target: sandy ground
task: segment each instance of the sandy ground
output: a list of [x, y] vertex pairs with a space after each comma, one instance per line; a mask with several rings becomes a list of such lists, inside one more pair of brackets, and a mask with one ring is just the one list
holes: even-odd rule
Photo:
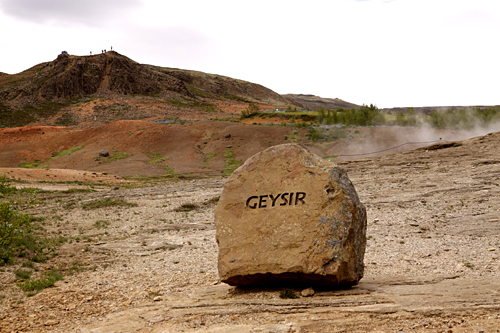
[[[286, 300], [279, 297], [280, 288], [234, 288], [219, 282], [217, 271], [217, 247], [213, 222], [214, 205], [207, 203], [222, 192], [224, 178], [214, 178], [136, 187], [118, 186], [97, 192], [66, 193], [58, 191], [39, 194], [40, 204], [28, 211], [47, 218], [45, 226], [49, 232], [60, 232], [73, 240], [60, 247], [58, 256], [39, 266], [39, 274], [48, 269], [77, 264], [82, 270], [31, 297], [26, 297], [15, 284], [14, 266], [4, 267], [0, 273], [2, 283], [0, 311], [0, 332], [22, 331], [39, 332], [500, 332], [500, 212], [500, 147], [500, 132], [452, 144], [441, 143], [409, 152], [338, 163], [346, 169], [368, 213], [368, 245], [365, 257], [365, 276], [358, 285], [346, 290], [317, 290], [314, 296]], [[139, 206], [128, 208], [112, 207], [93, 210], [82, 209], [84, 203], [108, 197], [121, 198]], [[199, 208], [189, 212], [178, 212], [174, 209], [185, 203], [197, 203]]]

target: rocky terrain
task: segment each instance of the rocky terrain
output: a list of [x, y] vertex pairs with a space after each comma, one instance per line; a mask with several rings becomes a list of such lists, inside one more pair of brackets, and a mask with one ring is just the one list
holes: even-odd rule
[[[14, 266], [4, 266], [0, 272], [2, 302], [0, 310], [0, 331], [63, 332], [293, 332], [497, 332], [500, 325], [500, 260], [500, 224], [498, 208], [500, 204], [499, 133], [463, 141], [434, 145], [407, 152], [339, 163], [346, 170], [368, 212], [367, 248], [365, 258], [365, 275], [358, 285], [346, 290], [317, 290], [311, 297], [300, 297], [301, 289], [295, 290], [298, 299], [280, 299], [280, 288], [236, 288], [220, 283], [217, 272], [217, 248], [213, 215], [216, 199], [222, 191], [225, 178], [212, 178], [136, 187], [95, 185], [94, 192], [79, 191], [57, 191], [40, 193], [40, 203], [29, 209], [30, 213], [46, 216], [48, 232], [60, 232], [73, 240], [60, 247], [58, 256], [42, 264], [37, 264], [38, 274], [55, 267], [76, 267], [72, 275], [31, 297], [27, 297], [15, 284]], [[83, 209], [85, 203], [104, 198], [121, 198], [138, 206]], [[184, 204], [195, 204], [193, 210], [182, 210]]]

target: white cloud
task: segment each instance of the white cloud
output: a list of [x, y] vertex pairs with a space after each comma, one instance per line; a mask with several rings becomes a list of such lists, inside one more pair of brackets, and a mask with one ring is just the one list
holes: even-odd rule
[[141, 5], [141, 0], [80, 0], [76, 1], [62, 0], [0, 0], [0, 10], [7, 15], [17, 19], [40, 24], [47, 24], [47, 23], [65, 26], [69, 26], [77, 24], [88, 26], [101, 26], [107, 22], [118, 19], [120, 15], [129, 10], [137, 7]]

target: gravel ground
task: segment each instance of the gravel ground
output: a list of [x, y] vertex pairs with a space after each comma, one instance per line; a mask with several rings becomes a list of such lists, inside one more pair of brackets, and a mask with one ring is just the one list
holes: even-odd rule
[[[217, 271], [217, 249], [213, 219], [214, 203], [210, 200], [222, 193], [224, 178], [217, 178], [142, 186], [106, 187], [97, 192], [47, 192], [39, 195], [40, 205], [31, 209], [33, 214], [46, 216], [46, 229], [69, 236], [71, 240], [59, 249], [59, 256], [39, 265], [34, 276], [52, 268], [74, 266], [80, 270], [29, 298], [16, 286], [14, 272], [19, 266], [4, 266], [0, 271], [0, 332], [195, 332], [500, 332], [500, 212], [500, 184], [499, 133], [465, 141], [454, 146], [436, 145], [406, 153], [339, 163], [347, 170], [368, 213], [368, 244], [365, 257], [365, 275], [359, 285], [347, 290], [316, 291], [315, 296], [284, 300], [279, 297], [280, 288], [233, 288], [219, 282]], [[83, 209], [82, 204], [107, 197], [121, 198], [138, 206]], [[175, 211], [182, 205], [195, 203], [199, 207], [187, 212]]]

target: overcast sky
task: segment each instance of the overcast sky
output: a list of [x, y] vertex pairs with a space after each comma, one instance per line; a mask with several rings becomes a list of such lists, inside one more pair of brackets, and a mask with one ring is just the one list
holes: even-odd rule
[[211, 0], [0, 0], [0, 72], [12, 74], [20, 72], [42, 62], [53, 61], [63, 49], [74, 55], [86, 55], [110, 48], [140, 63], [196, 70], [223, 75], [261, 84], [279, 93], [301, 93], [341, 99], [358, 104], [375, 104], [379, 107], [469, 105], [500, 105], [500, 0], [324, 0], [295, 1], [269, 0], [238, 1]]

